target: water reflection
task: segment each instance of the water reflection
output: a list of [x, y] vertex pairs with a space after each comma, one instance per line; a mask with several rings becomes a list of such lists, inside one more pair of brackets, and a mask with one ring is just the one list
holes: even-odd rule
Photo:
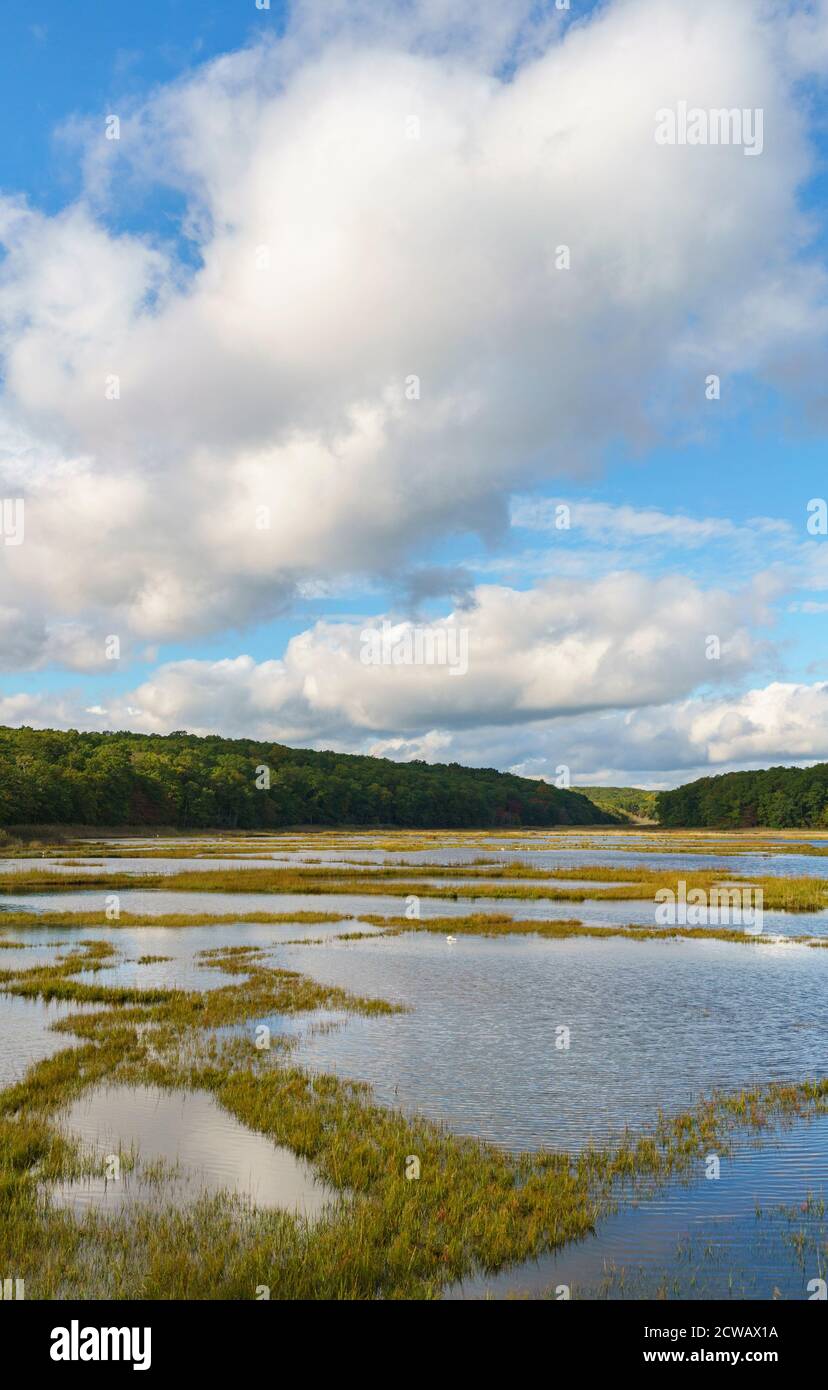
[[0, 1089], [22, 1079], [29, 1067], [65, 1049], [79, 1045], [80, 1040], [69, 1033], [52, 1032], [52, 1025], [71, 1014], [94, 1012], [105, 1006], [52, 1001], [48, 1002], [3, 993], [0, 997]]
[[[148, 915], [184, 914], [188, 915], [322, 912], [341, 913], [355, 920], [347, 923], [316, 925], [309, 934], [315, 936], [351, 932], [359, 922], [359, 930], [373, 930], [362, 922], [365, 916], [403, 916], [407, 899], [401, 894], [304, 894], [195, 892], [127, 889], [118, 891], [121, 912]], [[564, 902], [539, 899], [464, 898], [459, 890], [446, 890], [458, 894], [452, 897], [421, 897], [420, 914], [423, 919], [484, 913], [510, 916], [518, 920], [578, 920], [591, 925], [638, 925], [654, 928], [654, 903], [645, 900]], [[0, 907], [0, 927], [3, 911], [50, 912], [56, 911], [102, 913], [106, 907], [104, 891], [85, 891], [7, 895]], [[802, 936], [828, 937], [828, 911], [793, 913], [766, 909], [762, 918], [766, 935]], [[292, 926], [291, 935], [301, 934]]]
[[[137, 1155], [137, 1165], [130, 1174], [124, 1162], [117, 1182], [98, 1176], [56, 1185], [51, 1191], [52, 1203], [81, 1213], [92, 1206], [103, 1211], [117, 1210], [125, 1204], [191, 1200], [205, 1194], [228, 1191], [264, 1207], [278, 1206], [312, 1219], [317, 1218], [338, 1195], [316, 1179], [310, 1166], [292, 1153], [244, 1127], [205, 1091], [173, 1092], [146, 1087], [115, 1086], [96, 1089], [80, 1097], [62, 1118], [62, 1127], [101, 1160], [110, 1155]], [[163, 1162], [164, 1181], [159, 1181], [159, 1160]], [[152, 1173], [146, 1174], [147, 1163], [153, 1163]]]

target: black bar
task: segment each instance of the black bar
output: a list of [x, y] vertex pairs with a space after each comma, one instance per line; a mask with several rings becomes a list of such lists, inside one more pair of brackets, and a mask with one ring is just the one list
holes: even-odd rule
[[[357, 1336], [364, 1355], [375, 1337], [379, 1359], [384, 1331], [405, 1338], [404, 1368], [385, 1365], [385, 1374], [410, 1378], [417, 1347], [422, 1349], [424, 1368], [436, 1369], [434, 1333], [439, 1335], [439, 1364], [444, 1367], [447, 1350], [470, 1371], [479, 1356], [487, 1356], [503, 1335], [526, 1337], [525, 1350], [535, 1357], [542, 1350], [551, 1377], [565, 1365], [585, 1371], [634, 1371], [646, 1376], [672, 1365], [691, 1374], [708, 1366], [766, 1366], [785, 1375], [818, 1364], [828, 1328], [826, 1302], [667, 1302], [507, 1301], [498, 1305], [504, 1324], [492, 1324], [493, 1303], [464, 1305], [472, 1310], [461, 1314], [453, 1303], [448, 1323], [433, 1304], [412, 1309], [398, 1303], [343, 1308], [342, 1304], [251, 1302], [0, 1302], [0, 1339], [5, 1367], [61, 1381], [66, 1376], [158, 1375], [166, 1377], [178, 1370], [221, 1374], [284, 1375], [286, 1351], [302, 1357], [318, 1373], [318, 1350], [335, 1336], [344, 1338], [339, 1354], [347, 1364]], [[77, 1325], [73, 1351], [92, 1348], [101, 1329], [138, 1329], [138, 1343], [117, 1341], [117, 1350], [150, 1362], [145, 1370], [136, 1370], [131, 1360], [54, 1360], [51, 1349], [72, 1351], [72, 1323]], [[485, 1322], [475, 1322], [485, 1309]]]

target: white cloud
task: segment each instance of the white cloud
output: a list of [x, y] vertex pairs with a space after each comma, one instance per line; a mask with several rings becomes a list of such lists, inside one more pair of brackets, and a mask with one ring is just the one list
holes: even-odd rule
[[789, 542], [794, 538], [789, 523], [772, 518], [757, 517], [740, 527], [725, 517], [696, 518], [678, 513], [667, 513], [656, 508], [644, 508], [578, 500], [519, 497], [514, 500], [511, 510], [511, 523], [514, 527], [542, 531], [559, 530], [558, 509], [563, 505], [568, 507], [569, 528], [591, 539], [611, 540], [614, 544], [634, 544], [643, 539], [659, 539], [678, 546], [695, 547], [722, 540], [731, 542], [748, 537], [765, 545], [774, 540]]
[[248, 657], [220, 663], [176, 663], [122, 701], [83, 709], [70, 697], [23, 694], [0, 698], [0, 724], [96, 729], [132, 728], [139, 731], [166, 733], [177, 727], [307, 743], [404, 761], [415, 758], [508, 768], [519, 774], [553, 780], [560, 765], [569, 767], [572, 783], [623, 784], [663, 787], [739, 767], [828, 761], [828, 681], [812, 684], [774, 682], [737, 695], [703, 696], [638, 710], [590, 712], [535, 722], [425, 729], [417, 734], [375, 737], [363, 728], [311, 713], [300, 697], [293, 699], [281, 663], [256, 664]]
[[[532, 731], [511, 730], [506, 738], [492, 733], [479, 747], [488, 745], [494, 759], [512, 754], [511, 768], [523, 775], [553, 776], [556, 765], [569, 765], [573, 782], [662, 786], [689, 781], [706, 774], [726, 772], [738, 768], [828, 760], [828, 683], [775, 682], [737, 694], [699, 696], [658, 707], [580, 717], [533, 727]], [[452, 755], [461, 759], [474, 755], [471, 745], [460, 749], [455, 742]]]
[[823, 73], [828, 67], [828, 3], [824, 0], [809, 0], [807, 6], [801, 8], [790, 17], [787, 33], [789, 56], [796, 67], [808, 73]]
[[[290, 640], [283, 659], [256, 663], [248, 656], [216, 661], [183, 660], [163, 665], [146, 682], [107, 706], [109, 726], [164, 732], [177, 728], [301, 741], [373, 739], [422, 738], [434, 731], [462, 730], [478, 725], [513, 725], [591, 711], [657, 705], [684, 695], [700, 684], [735, 680], [753, 666], [762, 654], [749, 629], [765, 617], [763, 606], [752, 593], [704, 592], [680, 576], [654, 580], [629, 573], [609, 576], [592, 583], [561, 581], [522, 591], [494, 585], [476, 588], [469, 605], [429, 625], [438, 656], [421, 664], [366, 664], [365, 629], [380, 627], [380, 618], [360, 623], [320, 622]], [[718, 659], [708, 659], [709, 641], [715, 635], [721, 647]], [[413, 627], [404, 621], [391, 630], [397, 640]], [[441, 647], [450, 658], [440, 664]]]
[[678, 710], [676, 722], [689, 747], [705, 755], [710, 763], [772, 761], [778, 759], [828, 759], [828, 682], [811, 685], [776, 682], [762, 689], [751, 690], [736, 700], [706, 702], [696, 706], [688, 705]]
[[378, 748], [384, 755], [402, 759], [414, 757], [508, 768], [521, 775], [554, 780], [558, 767], [568, 767], [573, 784], [634, 785], [661, 788], [745, 767], [764, 767], [775, 764], [804, 764], [828, 760], [828, 682], [810, 684], [776, 682], [735, 695], [697, 697], [647, 709], [592, 713], [529, 724], [458, 730], [432, 754], [428, 749], [437, 730], [419, 739], [399, 739], [393, 748]]
[[[356, 573], [390, 573], [452, 531], [497, 533], [511, 492], [545, 478], [594, 470], [609, 440], [642, 446], [671, 424], [652, 400], [695, 411], [706, 372], [775, 371], [793, 348], [820, 361], [825, 278], [801, 253], [809, 232], [796, 207], [796, 189], [809, 167], [801, 107], [767, 11], [747, 2], [620, 0], [551, 44], [531, 5], [467, 7], [435, 0], [412, 9], [305, 5], [285, 46], [269, 43], [223, 59], [123, 115], [120, 142], [104, 141], [102, 119], [88, 139], [89, 198], [53, 218], [6, 199], [0, 213], [0, 348], [5, 384], [0, 409], [12, 446], [0, 456], [0, 495], [26, 494], [26, 545], [0, 549], [2, 604], [30, 630], [7, 648], [23, 665], [87, 659], [36, 635], [74, 624], [81, 655], [109, 632], [153, 642], [230, 629], [279, 612], [301, 587]], [[659, 148], [653, 141], [654, 111], [681, 98], [701, 106], [763, 106], [765, 153], [747, 161], [738, 149]], [[172, 247], [108, 230], [111, 201], [130, 180], [177, 187], [188, 203], [186, 226], [201, 262], [192, 271]], [[492, 71], [514, 51], [538, 55], [497, 77]], [[524, 693], [528, 710], [545, 706], [541, 675]], [[555, 269], [555, 246], [571, 246], [572, 269]], [[404, 381], [420, 376], [420, 400], [406, 398]], [[120, 399], [106, 399], [106, 380], [119, 377]]]

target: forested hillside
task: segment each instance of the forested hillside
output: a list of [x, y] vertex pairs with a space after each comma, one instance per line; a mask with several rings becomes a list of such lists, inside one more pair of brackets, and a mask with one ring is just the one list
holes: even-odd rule
[[634, 787], [597, 787], [573, 787], [573, 790], [581, 792], [597, 806], [606, 811], [627, 818], [645, 820], [656, 820], [656, 792]]
[[0, 727], [0, 825], [73, 824], [93, 826], [152, 826], [258, 828], [298, 825], [391, 825], [407, 827], [499, 827], [612, 822], [612, 818], [577, 793], [497, 771], [420, 762], [401, 763], [371, 757], [289, 748], [282, 745], [176, 733], [167, 736], [43, 731]]
[[822, 763], [810, 768], [778, 767], [752, 772], [738, 772], [703, 778], [657, 795], [657, 814], [664, 827], [740, 827], [763, 826], [779, 828], [828, 828], [828, 764]]

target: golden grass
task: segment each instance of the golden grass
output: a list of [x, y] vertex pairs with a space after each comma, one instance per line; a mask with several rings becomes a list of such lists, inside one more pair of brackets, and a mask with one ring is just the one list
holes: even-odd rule
[[[717, 1095], [616, 1144], [575, 1155], [550, 1152], [513, 1156], [484, 1143], [455, 1136], [434, 1123], [374, 1104], [368, 1087], [326, 1075], [312, 1076], [291, 1064], [285, 1048], [264, 1056], [242, 1037], [220, 1044], [209, 1031], [223, 1024], [283, 1011], [323, 1007], [392, 1012], [393, 1006], [318, 987], [304, 977], [263, 966], [254, 947], [211, 950], [208, 962], [239, 976], [239, 983], [205, 994], [140, 992], [140, 1002], [112, 997], [107, 1011], [68, 1018], [58, 1026], [88, 1041], [32, 1067], [22, 1081], [0, 1093], [0, 1265], [26, 1281], [27, 1298], [253, 1298], [264, 1284], [275, 1298], [429, 1298], [473, 1270], [496, 1270], [586, 1236], [615, 1198], [615, 1190], [689, 1171], [711, 1147], [723, 1153], [734, 1128], [760, 1130], [781, 1116], [812, 1115], [828, 1107], [828, 1080], [752, 1088], [733, 1096]], [[283, 1212], [254, 1210], [226, 1194], [177, 1209], [163, 1203], [105, 1218], [94, 1211], [80, 1219], [43, 1201], [44, 1183], [77, 1175], [82, 1157], [58, 1127], [61, 1111], [84, 1089], [104, 1082], [206, 1090], [239, 1121], [307, 1159], [342, 1199], [314, 1226]], [[16, 973], [16, 983], [44, 997], [73, 970], [112, 959], [112, 944], [95, 941], [57, 966]], [[408, 1156], [419, 1158], [420, 1180], [405, 1180]]]
[[[677, 891], [679, 883], [710, 893], [713, 888], [728, 884], [762, 891], [765, 909], [797, 912], [818, 911], [828, 906], [828, 880], [814, 877], [750, 877], [709, 871], [640, 869], [596, 864], [546, 873], [531, 872], [521, 865], [513, 865], [480, 881], [481, 869], [427, 869], [428, 878], [455, 877], [470, 878], [456, 887], [409, 879], [407, 869], [387, 866], [357, 874], [326, 868], [201, 870], [147, 875], [95, 872], [57, 874], [35, 869], [0, 875], [0, 892], [19, 893], [105, 888], [109, 894], [117, 890], [151, 890], [225, 893], [388, 896], [389, 890], [402, 897], [547, 900], [567, 902], [648, 900], [661, 888]], [[527, 885], [519, 879], [560, 880], [564, 885]], [[566, 886], [566, 880], [593, 880], [597, 886]]]

